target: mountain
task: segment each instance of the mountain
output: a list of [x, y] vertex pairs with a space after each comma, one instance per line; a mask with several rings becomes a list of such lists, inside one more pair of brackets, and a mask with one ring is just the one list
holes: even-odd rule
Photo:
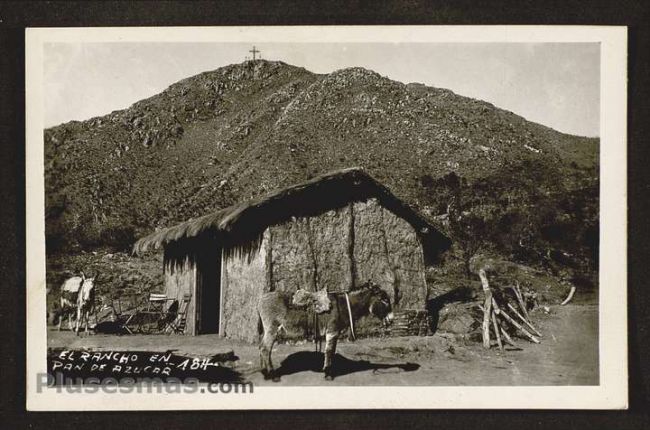
[[[576, 238], [562, 238], [564, 230], [543, 238], [545, 228], [565, 221], [529, 219], [536, 204], [553, 204], [578, 235], [586, 236], [585, 222], [597, 223], [598, 139], [565, 135], [482, 101], [460, 96], [446, 89], [396, 82], [364, 68], [349, 68], [321, 75], [280, 62], [258, 60], [227, 66], [179, 81], [159, 94], [136, 103], [129, 108], [84, 121], [74, 121], [44, 130], [45, 156], [46, 221], [48, 252], [104, 246], [129, 246], [138, 236], [234, 203], [339, 168], [361, 166], [401, 198], [433, 219], [445, 220], [450, 175], [461, 179], [467, 211], [511, 205], [526, 219], [546, 245], [566, 249]], [[512, 210], [493, 222], [511, 221]], [[505, 246], [492, 239], [492, 246], [500, 249]], [[532, 208], [522, 215], [521, 207]], [[515, 234], [506, 227], [503, 234]]]

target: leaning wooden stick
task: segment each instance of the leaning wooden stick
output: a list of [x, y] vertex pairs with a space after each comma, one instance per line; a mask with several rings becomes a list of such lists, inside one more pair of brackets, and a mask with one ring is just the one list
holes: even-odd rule
[[499, 325], [497, 321], [496, 316], [494, 312], [491, 312], [491, 317], [494, 330], [497, 342], [498, 345], [500, 350], [504, 350], [499, 331]]
[[514, 347], [518, 347], [509, 335], [504, 329], [503, 327], [500, 327], [501, 335], [502, 333], [504, 341]]
[[524, 315], [526, 319], [530, 318], [527, 310], [519, 284], [518, 280], [513, 288], [516, 297]]
[[538, 344], [541, 343], [539, 339], [530, 333], [523, 327], [518, 323], [503, 310], [499, 308], [494, 299], [492, 304], [496, 313], [504, 318], [521, 332], [533, 342]]
[[484, 348], [489, 349], [490, 347], [490, 323], [491, 307], [493, 302], [492, 293], [490, 289], [485, 269], [480, 269], [478, 274], [480, 278], [483, 290], [485, 294], [484, 311], [482, 326], [483, 338], [483, 344]]
[[533, 326], [531, 322], [530, 322], [520, 314], [512, 304], [508, 303], [507, 304], [508, 308], [523, 322], [536, 334], [541, 337], [543, 337], [543, 335]]

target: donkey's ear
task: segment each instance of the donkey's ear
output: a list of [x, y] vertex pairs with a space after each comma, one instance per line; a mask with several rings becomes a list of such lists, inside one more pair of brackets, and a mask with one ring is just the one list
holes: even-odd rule
[[85, 275], [83, 271], [81, 271], [81, 277], [84, 281], [86, 279]]

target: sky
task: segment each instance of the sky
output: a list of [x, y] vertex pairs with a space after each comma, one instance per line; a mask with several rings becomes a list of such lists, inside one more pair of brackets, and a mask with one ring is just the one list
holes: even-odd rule
[[[391, 79], [405, 83], [416, 82], [431, 86], [449, 89], [460, 95], [480, 99], [562, 132], [585, 136], [599, 136], [600, 88], [600, 45], [596, 43], [269, 43], [256, 45], [264, 59], [281, 61], [318, 73], [328, 73], [345, 67], [365, 67]], [[245, 60], [253, 45], [242, 43], [47, 43], [44, 48], [45, 127], [73, 120], [83, 120], [129, 107], [133, 103], [161, 92], [171, 84], [193, 75]]]

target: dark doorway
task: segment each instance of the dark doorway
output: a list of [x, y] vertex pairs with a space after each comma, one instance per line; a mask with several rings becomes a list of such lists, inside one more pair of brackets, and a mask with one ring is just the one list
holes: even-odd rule
[[201, 248], [197, 261], [197, 292], [196, 305], [197, 309], [196, 316], [196, 334], [218, 333], [219, 329], [220, 286], [221, 270], [221, 248], [212, 244], [212, 246], [206, 246]]

